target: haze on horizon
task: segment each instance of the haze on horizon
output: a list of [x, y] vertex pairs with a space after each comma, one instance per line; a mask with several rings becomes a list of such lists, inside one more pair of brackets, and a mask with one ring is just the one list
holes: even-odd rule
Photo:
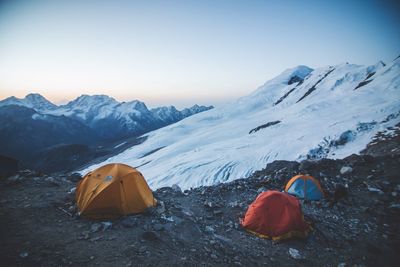
[[10, 96], [22, 97], [31, 92], [39, 93], [55, 103], [65, 102], [83, 94], [106, 94], [122, 101], [138, 99], [147, 103], [150, 107], [164, 105], [189, 106], [196, 104], [214, 105], [231, 100], [249, 93], [287, 68], [302, 65], [317, 67], [346, 62], [358, 64], [373, 64], [380, 60], [390, 61], [400, 54], [400, 8], [395, 1], [284, 1], [170, 1], [66, 1], [40, 0], [36, 1], [13, 0], [0, 2], [0, 99]]

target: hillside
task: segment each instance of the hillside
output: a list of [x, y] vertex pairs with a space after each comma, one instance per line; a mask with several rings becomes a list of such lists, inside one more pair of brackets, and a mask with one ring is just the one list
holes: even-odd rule
[[255, 171], [276, 160], [300, 161], [305, 159], [342, 158], [361, 151], [378, 131], [384, 131], [400, 122], [400, 58], [387, 64], [380, 62], [371, 66], [362, 66], [347, 63], [315, 69], [304, 66], [299, 66], [285, 71], [274, 79], [268, 81], [251, 94], [241, 98], [234, 102], [187, 118], [177, 123], [144, 135], [146, 141], [100, 163], [84, 169], [80, 173], [84, 173], [106, 163], [124, 163], [137, 167], [148, 178], [153, 189], [176, 184], [185, 189], [231, 181], [243, 177], [248, 177]]
[[[45, 176], [29, 171], [21, 172], [16, 176], [0, 181], [0, 233], [3, 241], [0, 250], [0, 259], [3, 264], [14, 266], [117, 266], [191, 266], [195, 265], [212, 266], [397, 266], [400, 259], [397, 249], [400, 245], [399, 236], [400, 204], [399, 199], [400, 191], [398, 174], [400, 170], [399, 128], [395, 128], [390, 135], [377, 135], [374, 141], [363, 151], [363, 155], [354, 155], [340, 160], [324, 159], [316, 161], [305, 160], [300, 162], [284, 161], [275, 161], [246, 179], [241, 179], [215, 186], [204, 186], [182, 192], [176, 186], [160, 188], [154, 192], [160, 206], [143, 214], [124, 217], [110, 221], [93, 221], [77, 217], [73, 189], [81, 177], [75, 176]], [[313, 223], [314, 229], [306, 240], [292, 240], [278, 243], [256, 237], [242, 229], [238, 223], [249, 205], [260, 192], [272, 189], [281, 190], [290, 177], [299, 172], [312, 174], [321, 181], [327, 198], [317, 202], [301, 202], [306, 220]], [[351, 167], [350, 171], [343, 172], [342, 167]], [[293, 253], [294, 249], [300, 254]]]
[[109, 96], [101, 95], [88, 96], [83, 95], [65, 105], [57, 106], [38, 94], [29, 94], [24, 98], [10, 97], [0, 101], [0, 155], [14, 158], [20, 161], [21, 168], [28, 167], [45, 172], [68, 171], [85, 166], [86, 163], [110, 157], [137, 143], [144, 138], [136, 138], [142, 134], [176, 122], [194, 114], [211, 109], [212, 105], [208, 107], [195, 105], [190, 108], [178, 110], [173, 106], [156, 108], [149, 110], [144, 103], [136, 100], [129, 102], [119, 102]]

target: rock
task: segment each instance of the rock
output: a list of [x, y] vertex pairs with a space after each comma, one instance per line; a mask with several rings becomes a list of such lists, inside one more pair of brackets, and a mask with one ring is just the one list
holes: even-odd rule
[[101, 236], [97, 236], [99, 237], [95, 237], [88, 240], [91, 242], [93, 242], [101, 240], [103, 237]]
[[400, 204], [391, 204], [389, 207], [389, 209], [396, 210], [400, 210]]
[[375, 192], [381, 194], [383, 194], [383, 191], [380, 189], [368, 186], [368, 188], [367, 188], [369, 192]]
[[161, 224], [155, 224], [154, 223], [153, 228], [155, 231], [159, 231], [164, 230], [164, 226]]
[[10, 184], [21, 182], [24, 178], [25, 177], [18, 175], [20, 174], [17, 174], [13, 176], [7, 178], [7, 182]]
[[340, 172], [342, 175], [350, 173], [353, 171], [353, 168], [349, 166], [343, 166], [340, 170]]
[[178, 193], [182, 193], [182, 191], [180, 187], [178, 186], [180, 185], [175, 184], [174, 183], [171, 187], [173, 191], [177, 192]]
[[51, 185], [55, 186], [59, 186], [59, 183], [52, 177], [48, 177], [43, 180]]
[[143, 253], [147, 251], [147, 247], [143, 246], [144, 247], [140, 247], [138, 251], [139, 253]]
[[293, 248], [289, 248], [289, 251], [288, 251], [290, 255], [293, 259], [300, 260], [306, 259], [305, 258], [304, 256], [300, 254], [299, 250]]
[[159, 239], [159, 235], [156, 232], [152, 231], [147, 231], [145, 232], [141, 235], [143, 239], [150, 241], [154, 241]]
[[112, 223], [110, 222], [102, 222], [102, 230], [105, 231], [109, 229], [111, 229], [112, 225]]
[[94, 233], [100, 231], [100, 230], [102, 227], [103, 226], [99, 223], [95, 223], [91, 225], [90, 230], [93, 234]]
[[78, 173], [74, 173], [70, 175], [70, 177], [69, 175], [67, 179], [72, 182], [76, 183], [80, 181], [82, 178], [82, 176]]
[[240, 206], [238, 202], [239, 201], [236, 201], [228, 203], [228, 206], [233, 208], [238, 207]]
[[204, 204], [205, 207], [212, 208], [213, 206], [212, 202], [208, 201], [205, 201]]
[[83, 231], [79, 237], [78, 236], [78, 240], [86, 240], [90, 238], [90, 232], [88, 231]]
[[264, 187], [260, 187], [259, 189], [258, 187], [257, 193], [259, 193], [259, 194], [268, 190], [269, 189], [267, 189]]
[[29, 253], [25, 251], [22, 252], [18, 255], [22, 258], [24, 258], [28, 257]]
[[209, 226], [206, 226], [205, 229], [207, 232], [212, 233], [215, 231], [213, 227]]
[[214, 213], [212, 214], [217, 215], [222, 215], [223, 212], [220, 210], [216, 210], [212, 212]]
[[136, 227], [138, 225], [138, 221], [137, 218], [130, 216], [128, 217], [127, 217], [123, 219], [122, 219], [121, 223], [124, 227], [131, 228]]
[[339, 267], [346, 267], [346, 263], [342, 263], [344, 262], [340, 263], [336, 266]]
[[213, 252], [210, 256], [212, 257], [210, 258], [216, 259], [219, 257], [215, 254]]
[[160, 215], [166, 212], [165, 203], [163, 201], [159, 201], [157, 206], [156, 209], [156, 213]]
[[76, 187], [71, 188], [68, 192], [70, 194], [74, 194], [76, 191]]
[[337, 184], [335, 187], [334, 196], [334, 201], [336, 202], [340, 200], [340, 199], [347, 198], [348, 194], [348, 190], [347, 190], [346, 186], [345, 186], [341, 184]]

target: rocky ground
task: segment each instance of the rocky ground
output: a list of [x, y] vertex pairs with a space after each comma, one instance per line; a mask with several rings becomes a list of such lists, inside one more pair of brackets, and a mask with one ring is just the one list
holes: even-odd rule
[[[230, 183], [209, 187], [202, 187], [182, 192], [177, 186], [159, 189], [154, 193], [160, 204], [142, 214], [106, 221], [85, 220], [77, 216], [73, 190], [79, 177], [72, 175], [47, 176], [25, 170], [0, 182], [0, 262], [4, 265], [37, 266], [156, 266], [161, 265], [198, 266], [247, 266], [265, 265], [280, 266], [398, 266], [400, 242], [400, 186], [399, 182], [400, 162], [399, 136], [392, 134], [370, 144], [362, 155], [354, 155], [342, 160], [329, 160], [294, 162], [276, 161], [247, 179], [240, 179]], [[307, 220], [313, 223], [314, 229], [306, 240], [291, 240], [279, 242], [259, 238], [243, 230], [239, 225], [239, 218], [243, 216], [248, 206], [261, 191], [272, 189], [281, 190], [289, 179], [298, 172], [311, 174], [320, 180], [327, 196], [325, 200], [317, 202], [301, 202]]]

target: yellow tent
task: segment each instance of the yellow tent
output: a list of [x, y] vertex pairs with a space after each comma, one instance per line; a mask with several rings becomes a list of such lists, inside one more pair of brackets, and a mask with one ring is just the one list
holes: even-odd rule
[[142, 212], [147, 208], [156, 205], [156, 200], [142, 174], [134, 168], [124, 164], [107, 164], [85, 175], [82, 180], [78, 183], [76, 191], [76, 201], [81, 216], [92, 218], [111, 218], [129, 214]]

